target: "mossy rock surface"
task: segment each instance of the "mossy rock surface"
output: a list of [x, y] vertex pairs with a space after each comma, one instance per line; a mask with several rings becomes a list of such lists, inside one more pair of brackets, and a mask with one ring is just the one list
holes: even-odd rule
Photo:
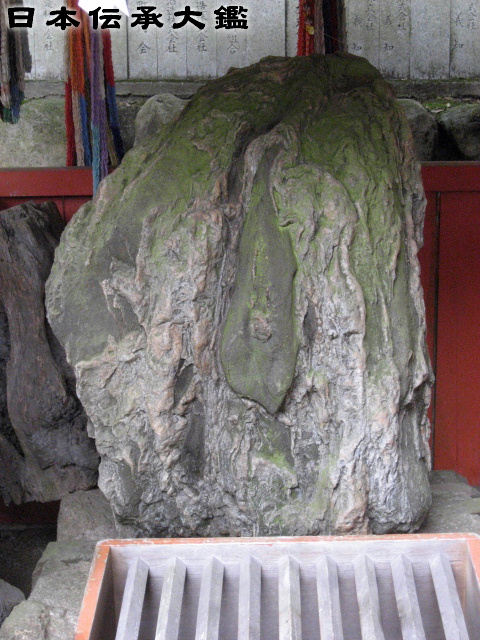
[[144, 535], [255, 535], [409, 531], [420, 524], [430, 505], [427, 407], [432, 379], [425, 341], [425, 318], [416, 252], [421, 244], [425, 200], [407, 121], [388, 84], [366, 60], [351, 56], [311, 57], [267, 58], [249, 68], [236, 70], [202, 87], [176, 121], [163, 127], [157, 136], [127, 154], [120, 168], [103, 182], [96, 197], [76, 214], [63, 236], [46, 290], [50, 322], [75, 368], [79, 395], [88, 413], [101, 461], [99, 483], [120, 521]]

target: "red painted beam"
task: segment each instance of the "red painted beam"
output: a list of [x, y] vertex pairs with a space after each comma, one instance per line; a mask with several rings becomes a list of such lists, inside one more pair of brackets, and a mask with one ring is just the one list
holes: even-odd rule
[[93, 190], [92, 173], [91, 167], [64, 167], [62, 168], [9, 169], [0, 169], [0, 197], [8, 198], [32, 198], [82, 196], [92, 197]]
[[480, 162], [462, 161], [457, 162], [428, 162], [422, 163], [422, 176], [425, 192], [473, 192], [480, 191]]
[[[58, 197], [81, 196], [91, 197], [93, 192], [91, 167], [62, 167], [60, 168], [9, 169], [0, 169], [0, 197], [8, 198], [19, 197], [31, 198], [38, 197]], [[422, 166], [422, 175], [425, 191], [432, 192], [440, 191], [447, 192], [480, 191], [480, 162], [424, 162]]]

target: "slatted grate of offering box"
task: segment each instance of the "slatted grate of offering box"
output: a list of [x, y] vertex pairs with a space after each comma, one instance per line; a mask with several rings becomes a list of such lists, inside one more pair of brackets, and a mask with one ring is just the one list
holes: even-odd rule
[[466, 534], [346, 537], [123, 540], [107, 541], [98, 544], [84, 598], [75, 640], [431, 640], [480, 640], [480, 537]]

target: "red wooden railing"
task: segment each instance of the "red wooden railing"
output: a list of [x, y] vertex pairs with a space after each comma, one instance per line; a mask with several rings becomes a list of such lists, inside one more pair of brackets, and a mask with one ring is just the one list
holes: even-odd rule
[[[428, 202], [424, 233], [425, 243], [419, 254], [426, 306], [429, 348], [437, 379], [433, 395], [431, 414], [434, 430], [432, 441], [435, 469], [454, 469], [468, 478], [471, 483], [480, 485], [480, 163], [451, 162], [447, 163], [425, 163], [421, 169]], [[0, 170], [0, 210], [27, 200], [43, 201], [50, 199], [55, 201], [64, 218], [68, 221], [81, 204], [91, 198], [92, 190], [91, 170], [80, 168]]]
[[53, 200], [66, 221], [68, 222], [81, 205], [92, 198], [93, 189], [92, 172], [91, 168], [75, 167], [63, 168], [17, 169], [0, 169], [0, 210], [31, 200], [38, 202]]

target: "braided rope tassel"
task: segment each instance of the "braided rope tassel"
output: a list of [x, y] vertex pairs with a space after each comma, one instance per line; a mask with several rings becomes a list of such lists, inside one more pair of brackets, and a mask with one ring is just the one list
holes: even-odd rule
[[115, 153], [120, 162], [125, 153], [119, 125], [116, 99], [115, 84], [112, 57], [110, 30], [103, 30], [102, 33], [104, 60], [105, 77], [108, 119], [114, 143]]
[[123, 156], [123, 148], [118, 121], [111, 50], [111, 41], [109, 32], [95, 30], [91, 27], [88, 15], [78, 7], [77, 0], [68, 0], [68, 7], [77, 11], [75, 18], [81, 22], [79, 26], [68, 30], [66, 53], [68, 76], [66, 83], [65, 118], [67, 133], [67, 164], [92, 166], [94, 189], [96, 191], [100, 182], [108, 173], [108, 165], [116, 166]]
[[7, 6], [7, 0], [0, 0], [0, 119], [6, 122], [13, 123], [18, 122], [21, 104], [24, 98], [24, 82], [25, 70], [24, 59], [27, 43], [18, 31], [8, 29]]

